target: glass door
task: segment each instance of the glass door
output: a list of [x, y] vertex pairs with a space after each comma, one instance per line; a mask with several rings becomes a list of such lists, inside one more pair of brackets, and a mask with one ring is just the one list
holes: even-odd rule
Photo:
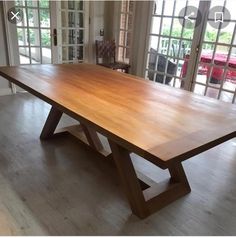
[[131, 51], [132, 41], [133, 25], [135, 10], [135, 1], [125, 0], [127, 1], [121, 1], [120, 12], [119, 30], [118, 49], [118, 61], [128, 63], [129, 65], [130, 61]]
[[[193, 85], [191, 90], [196, 93], [229, 102], [235, 103], [236, 93], [236, 27], [235, 2], [228, 0], [219, 0], [217, 1], [211, 1], [204, 34], [201, 46], [201, 50], [196, 69], [197, 74], [193, 80]], [[188, 63], [186, 60], [185, 65], [185, 69]]]
[[37, 64], [52, 63], [51, 40], [51, 36], [50, 7], [49, 0], [31, 1], [16, 0], [15, 5], [17, 10], [21, 10], [23, 15], [22, 21], [16, 23], [17, 41], [19, 61], [19, 64]]
[[11, 65], [26, 64], [39, 64], [62, 63], [74, 63], [83, 62], [86, 56], [85, 45], [87, 43], [88, 35], [88, 2], [82, 1], [60, 1], [38, 0], [18, 0], [14, 1], [4, 2], [6, 16], [13, 13], [19, 16], [20, 14], [20, 21], [12, 22], [7, 22], [8, 41], [10, 52], [10, 58]]
[[192, 91], [196, 93], [229, 102], [236, 103], [236, 18], [234, 12], [235, 2], [230, 0], [201, 1], [181, 0], [170, 1], [156, 0], [153, 7], [153, 12], [151, 18], [151, 28], [149, 36], [149, 41], [147, 53], [147, 62], [145, 70], [147, 79]]
[[[167, 1], [157, 0], [154, 1], [153, 10], [151, 17], [151, 25], [147, 55], [147, 62], [145, 70], [145, 77], [150, 80], [161, 83], [167, 84], [171, 86], [179, 88], [184, 86], [185, 74], [184, 76], [182, 68], [186, 56], [190, 54], [192, 46], [195, 27], [198, 25], [200, 15], [198, 9], [200, 1], [196, 0], [189, 1], [185, 0]], [[184, 16], [190, 17], [188, 19]]]
[[78, 63], [82, 62], [87, 59], [87, 50], [86, 46], [88, 43], [88, 30], [89, 26], [88, 21], [88, 1], [79, 0], [77, 1], [57, 1], [56, 11], [56, 15], [54, 19], [57, 19], [56, 25], [53, 34], [57, 34], [57, 47], [56, 51], [58, 58], [58, 63]]

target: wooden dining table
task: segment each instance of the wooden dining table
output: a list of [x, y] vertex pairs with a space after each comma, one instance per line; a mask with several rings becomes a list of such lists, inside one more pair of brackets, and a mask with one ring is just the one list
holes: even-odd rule
[[[205, 97], [180, 89], [174, 88], [96, 65], [83, 63], [81, 64], [44, 65], [32, 65], [5, 67], [0, 67], [0, 75], [51, 105], [51, 109], [40, 136], [41, 140], [53, 139], [56, 133], [62, 133], [68, 132], [87, 143], [92, 149], [101, 154], [108, 160], [114, 160], [121, 183], [133, 213], [142, 219], [190, 192], [190, 187], [182, 165], [183, 161], [235, 137], [236, 133], [236, 106], [210, 98]], [[168, 180], [150, 185], [141, 181], [142, 177], [135, 170], [131, 158], [131, 152], [137, 154], [161, 169], [169, 171], [170, 176]], [[63, 113], [79, 121], [77, 125], [65, 128], [56, 128]], [[104, 135], [108, 140], [111, 151], [105, 150], [98, 133]]]

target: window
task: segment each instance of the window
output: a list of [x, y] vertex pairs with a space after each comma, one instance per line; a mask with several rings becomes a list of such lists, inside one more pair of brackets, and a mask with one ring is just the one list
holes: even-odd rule
[[83, 62], [84, 58], [84, 34], [85, 28], [84, 23], [85, 5], [84, 1], [61, 1], [60, 3], [61, 15], [61, 19], [59, 23], [59, 29], [58, 34], [60, 38], [59, 39], [60, 63], [70, 63]]
[[24, 14], [23, 21], [19, 22], [16, 26], [18, 42], [19, 56], [19, 60], [20, 64], [34, 64], [51, 63], [51, 46], [50, 23], [50, 7], [49, 0], [33, 1], [21, 1], [17, 0], [15, 3], [16, 8], [22, 10], [23, 14]]
[[[177, 0], [171, 1], [155, 0], [153, 6], [151, 16], [151, 25], [150, 29], [145, 72], [145, 76], [147, 79], [192, 91], [199, 94], [229, 102], [236, 103], [236, 97], [236, 20], [233, 8], [233, 1], [227, 0], [210, 1], [190, 0]], [[223, 17], [223, 21], [216, 21], [215, 16], [220, 13]]]
[[133, 26], [134, 12], [135, 3], [136, 2], [127, 0], [128, 1], [122, 1], [121, 4], [120, 20], [119, 31], [118, 50], [118, 61], [124, 62], [126, 63], [130, 63], [130, 59], [132, 40], [132, 30]]

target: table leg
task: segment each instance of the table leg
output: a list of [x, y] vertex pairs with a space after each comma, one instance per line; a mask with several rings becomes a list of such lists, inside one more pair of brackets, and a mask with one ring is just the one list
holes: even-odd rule
[[139, 182], [134, 168], [131, 160], [129, 151], [117, 144], [111, 141], [109, 141], [113, 155], [114, 160], [126, 195], [130, 204], [132, 212], [140, 218], [144, 218], [167, 205], [176, 200], [180, 197], [190, 192], [191, 190], [189, 185], [183, 168], [181, 163], [176, 164], [169, 168], [170, 175], [170, 179], [166, 181], [160, 183], [156, 183], [155, 185], [150, 187], [143, 190], [142, 189]]
[[97, 151], [103, 150], [104, 149], [102, 144], [100, 140], [96, 131], [82, 123], [80, 123], [82, 129], [85, 135], [90, 146]]
[[55, 130], [60, 120], [63, 113], [64, 112], [62, 112], [56, 108], [52, 106], [46, 121], [40, 136], [40, 139], [47, 139], [53, 136]]
[[[62, 128], [56, 131], [55, 131], [63, 113], [63, 112], [52, 106], [40, 136], [40, 139], [44, 140], [45, 139], [51, 138], [54, 134], [58, 135], [66, 132], [72, 134], [86, 144], [88, 144], [91, 148], [100, 153], [106, 157], [110, 155], [110, 151], [105, 151], [103, 146], [98, 136], [97, 132], [87, 125], [83, 123], [79, 122], [81, 123], [79, 125], [71, 126], [66, 128]], [[83, 139], [85, 135], [86, 141], [83, 140]], [[82, 132], [84, 136], [81, 135]]]
[[136, 174], [130, 157], [130, 153], [125, 149], [122, 147], [111, 141], [109, 141], [113, 156], [123, 187], [125, 193], [127, 197], [133, 213], [142, 218], [146, 217], [148, 215], [147, 213], [147, 209], [145, 205], [145, 200], [142, 191], [141, 186], [139, 182]]

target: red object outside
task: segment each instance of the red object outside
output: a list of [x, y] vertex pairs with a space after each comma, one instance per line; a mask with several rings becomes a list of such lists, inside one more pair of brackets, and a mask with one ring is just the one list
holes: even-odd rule
[[[210, 66], [206, 65], [209, 63], [211, 63], [212, 59], [212, 54], [202, 54], [200, 60], [202, 68], [198, 70], [200, 74], [206, 74], [209, 78], [210, 74]], [[227, 70], [226, 78], [231, 80], [235, 82], [236, 84], [236, 57], [232, 57], [232, 55], [229, 60], [228, 66], [232, 68], [232, 70]], [[214, 61], [213, 61], [215, 65], [223, 66], [227, 64], [226, 63], [228, 55], [223, 53], [216, 53], [214, 57]], [[222, 80], [223, 78], [224, 70], [221, 68], [216, 67], [212, 67], [212, 70], [211, 77], [215, 79], [216, 80]], [[188, 63], [189, 57], [189, 55], [186, 55], [184, 61], [184, 63], [181, 70], [181, 77], [185, 77], [187, 72]]]

